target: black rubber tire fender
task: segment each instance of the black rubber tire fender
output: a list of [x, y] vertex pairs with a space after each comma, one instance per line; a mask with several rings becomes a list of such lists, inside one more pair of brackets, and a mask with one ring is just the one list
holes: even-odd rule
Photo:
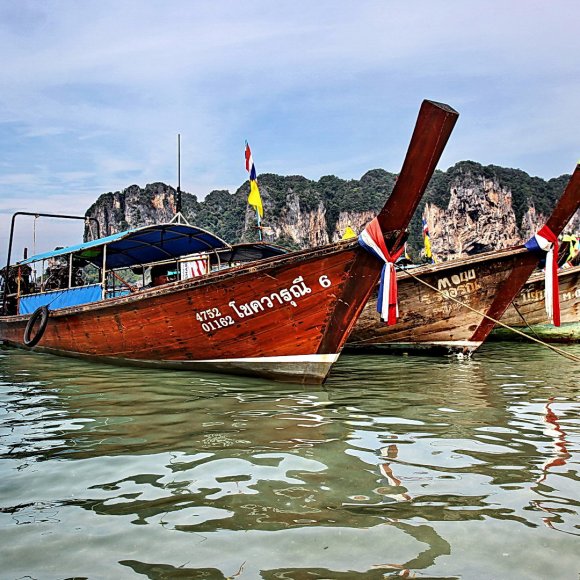
[[[45, 331], [48, 322], [49, 314], [49, 310], [47, 306], [41, 306], [34, 311], [27, 323], [24, 333], [23, 341], [26, 346], [31, 347], [35, 346], [41, 339]], [[40, 321], [38, 327], [34, 336], [31, 336], [34, 326], [39, 319]]]

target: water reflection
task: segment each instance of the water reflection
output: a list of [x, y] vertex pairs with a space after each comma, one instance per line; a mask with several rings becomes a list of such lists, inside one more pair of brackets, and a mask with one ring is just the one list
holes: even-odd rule
[[[23, 552], [46, 533], [57, 539], [54, 549], [63, 554], [67, 575], [82, 574], [84, 563], [70, 552], [75, 545], [65, 531], [76, 527], [99, 539], [99, 548], [84, 555], [101, 576], [143, 575], [152, 578], [180, 576], [214, 578], [379, 577], [428, 573], [430, 577], [458, 577], [499, 534], [509, 555], [491, 563], [483, 556], [479, 568], [498, 578], [515, 565], [529, 572], [531, 578], [548, 565], [546, 553], [525, 559], [511, 547], [512, 537], [560, 549], [580, 531], [579, 478], [578, 370], [568, 360], [546, 365], [546, 354], [522, 345], [495, 345], [472, 360], [383, 357], [343, 357], [324, 388], [275, 384], [256, 379], [107, 367], [19, 351], [0, 351], [0, 464], [2, 504], [0, 522], [4, 530], [33, 530], [18, 533]], [[17, 561], [16, 553], [7, 559], [11, 572], [30, 573], [39, 569], [29, 557]], [[574, 549], [561, 560], [569, 566], [580, 565]]]
[[551, 468], [566, 465], [566, 462], [571, 456], [567, 449], [566, 434], [560, 425], [558, 417], [552, 408], [554, 401], [554, 397], [550, 397], [545, 406], [545, 410], [543, 419], [547, 427], [543, 433], [553, 439], [554, 454], [545, 461], [541, 468], [542, 473], [536, 481], [540, 483], [545, 481]]

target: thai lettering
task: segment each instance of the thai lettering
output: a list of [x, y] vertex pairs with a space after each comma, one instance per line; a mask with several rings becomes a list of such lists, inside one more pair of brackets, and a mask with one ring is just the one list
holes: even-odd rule
[[468, 282], [476, 279], [476, 274], [474, 269], [470, 269], [456, 274], [451, 275], [451, 281], [449, 278], [445, 277], [438, 279], [438, 290], [444, 290], [452, 287], [453, 286], [459, 286], [460, 284]]
[[[251, 301], [249, 303], [237, 304], [235, 300], [230, 301], [229, 305], [233, 310], [238, 318], [245, 318], [266, 311], [280, 305], [290, 304], [293, 307], [297, 307], [297, 300], [313, 291], [306, 285], [302, 276], [297, 277], [299, 278], [294, 279], [290, 288], [283, 288], [278, 291]], [[325, 276], [320, 276], [328, 281], [327, 287], [331, 284], [330, 280]]]
[[[481, 284], [476, 280], [472, 280], [474, 281], [464, 282], [454, 287], [449, 287], [445, 289], [440, 289], [440, 294], [444, 299], [453, 298], [459, 298], [463, 296], [467, 296], [475, 293], [481, 288]], [[427, 300], [423, 299], [421, 301], [427, 301], [432, 302], [428, 297]]]
[[[541, 289], [542, 290], [532, 290], [521, 293], [518, 299], [518, 302], [525, 303], [540, 301], [544, 300], [545, 296], [545, 290]], [[562, 292], [561, 295], [561, 300], [564, 301], [571, 300], [574, 298], [580, 298], [580, 288], [576, 288], [578, 289]]]
[[441, 292], [443, 297], [448, 298], [457, 298], [458, 294], [458, 292], [456, 288], [450, 288]]
[[305, 284], [302, 276], [300, 276], [293, 280], [293, 285], [289, 288], [295, 298], [299, 298], [313, 291]]
[[545, 290], [530, 290], [532, 291], [522, 292], [518, 298], [518, 302], [525, 303], [540, 301], [544, 299], [545, 294]]
[[464, 271], [458, 274], [451, 275], [451, 277], [453, 284], [458, 285], [464, 282], [468, 282], [470, 280], [475, 279], [475, 272], [472, 268], [472, 270]]

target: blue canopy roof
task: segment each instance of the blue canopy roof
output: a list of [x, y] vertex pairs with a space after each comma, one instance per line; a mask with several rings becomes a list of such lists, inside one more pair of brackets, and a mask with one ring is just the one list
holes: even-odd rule
[[76, 256], [87, 260], [100, 267], [103, 260], [103, 250], [106, 245], [106, 269], [113, 269], [133, 266], [171, 259], [190, 254], [218, 249], [229, 248], [229, 244], [213, 234], [201, 228], [177, 223], [167, 223], [137, 228], [122, 232], [106, 237], [76, 245], [33, 256], [18, 263], [23, 264], [35, 262], [72, 253]]

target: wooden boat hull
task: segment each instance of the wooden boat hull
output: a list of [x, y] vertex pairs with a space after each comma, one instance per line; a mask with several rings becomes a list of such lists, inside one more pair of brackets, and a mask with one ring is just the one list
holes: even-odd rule
[[[0, 317], [0, 340], [19, 347], [39, 343], [33, 348], [46, 352], [114, 363], [248, 374], [301, 383], [320, 383], [324, 381], [377, 282], [383, 262], [354, 241], [347, 241], [321, 248], [292, 253], [169, 284], [123, 297], [54, 310], [49, 318], [43, 335], [25, 336], [31, 317], [18, 315]], [[373, 222], [373, 232], [388, 253], [399, 251], [404, 241], [406, 228], [427, 186], [459, 114], [446, 104], [423, 101], [400, 174], [389, 198]], [[158, 236], [155, 243], [144, 244], [142, 239], [130, 240], [131, 232], [125, 232], [111, 240], [98, 240], [90, 247], [101, 246], [104, 281], [108, 268], [146, 264], [142, 257], [143, 248], [158, 250], [162, 240], [158, 231], [153, 228]], [[7, 306], [7, 283], [3, 303], [4, 313]], [[107, 258], [106, 247], [113, 250]]]
[[[460, 260], [427, 266], [406, 272], [399, 278], [399, 317], [396, 325], [388, 326], [376, 321], [373, 315], [373, 304], [369, 305], [356, 326], [348, 343], [349, 350], [425, 351], [437, 354], [443, 352], [454, 352], [469, 354], [478, 348], [486, 339], [531, 275], [542, 255], [528, 250], [524, 246], [493, 252], [484, 253]], [[557, 237], [580, 206], [580, 164], [577, 164], [570, 181], [544, 227]]]
[[[476, 350], [488, 336], [479, 332], [485, 313], [489, 315], [500, 288], [506, 284], [517, 270], [537, 262], [537, 257], [522, 249], [486, 253], [463, 259], [417, 268], [398, 274], [399, 318], [395, 325], [387, 326], [376, 318], [376, 295], [372, 297], [355, 326], [346, 346], [349, 351], [359, 351], [424, 352], [430, 354], [461, 353], [467, 354]], [[503, 287], [503, 292], [512, 290]]]
[[[270, 259], [212, 274], [202, 279], [185, 281], [111, 300], [52, 311], [45, 332], [34, 350], [110, 363], [248, 374], [303, 383], [322, 383], [341, 350], [351, 328], [377, 282], [381, 263], [352, 241], [333, 246]], [[30, 316], [0, 317], [0, 338], [9, 345], [24, 347], [23, 335]], [[350, 271], [356, 261], [357, 276], [351, 276]]]
[[[580, 265], [561, 270], [558, 275], [559, 283], [561, 318], [561, 327], [556, 327], [548, 322], [544, 302], [544, 275], [541, 271], [533, 275], [526, 284], [514, 302], [506, 311], [502, 317], [501, 322], [520, 331], [548, 342], [571, 343], [580, 341]], [[502, 327], [496, 327], [489, 337], [492, 340], [527, 340], [520, 335]]]

